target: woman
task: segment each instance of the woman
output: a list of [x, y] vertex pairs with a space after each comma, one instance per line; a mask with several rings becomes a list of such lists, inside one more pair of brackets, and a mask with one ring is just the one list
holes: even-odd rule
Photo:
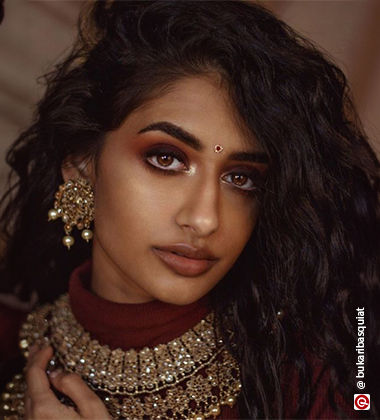
[[[2, 225], [7, 239], [1, 274], [1, 291], [14, 293], [25, 302], [35, 295], [34, 310], [20, 329], [20, 345], [28, 361], [25, 369], [6, 363], [7, 385], [3, 408], [5, 415], [32, 418], [297, 418], [354, 417], [353, 393], [371, 393], [370, 417], [378, 415], [377, 392], [379, 315], [375, 303], [379, 299], [377, 214], [378, 204], [378, 160], [368, 144], [351, 105], [343, 73], [306, 41], [260, 6], [242, 2], [98, 1], [82, 15], [79, 38], [68, 58], [46, 77], [48, 91], [38, 105], [34, 124], [20, 136], [8, 154], [8, 162], [19, 177], [3, 197]], [[365, 307], [365, 392], [356, 389], [357, 308]]]

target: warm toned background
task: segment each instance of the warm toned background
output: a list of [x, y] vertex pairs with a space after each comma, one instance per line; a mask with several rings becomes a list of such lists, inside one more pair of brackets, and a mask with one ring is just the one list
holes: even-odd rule
[[[21, 130], [27, 127], [30, 121], [34, 105], [42, 93], [42, 87], [37, 84], [36, 78], [44, 73], [62, 56], [73, 40], [76, 20], [80, 8], [83, 3], [79, 1], [45, 0], [5, 0], [5, 18], [0, 27], [0, 191], [3, 185], [7, 170], [4, 159], [7, 148]], [[344, 69], [350, 82], [360, 114], [372, 143], [380, 155], [380, 0], [347, 0], [334, 1], [318, 0], [288, 1], [259, 1], [275, 11], [280, 17], [321, 46]]]

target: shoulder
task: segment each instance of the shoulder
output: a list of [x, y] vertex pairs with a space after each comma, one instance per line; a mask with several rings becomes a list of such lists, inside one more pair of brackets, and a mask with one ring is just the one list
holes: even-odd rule
[[[353, 400], [351, 405], [336, 389], [334, 392], [334, 398], [337, 408], [334, 408], [333, 404], [330, 400], [328, 391], [331, 380], [331, 370], [324, 362], [315, 356], [309, 353], [305, 353], [305, 357], [311, 370], [311, 393], [310, 398], [311, 402], [310, 409], [307, 416], [308, 419], [321, 418], [319, 419], [359, 418], [353, 408]], [[299, 380], [297, 370], [292, 364], [288, 363], [283, 366], [282, 386], [284, 399], [284, 418], [294, 418], [297, 410], [297, 404], [300, 399], [304, 397], [302, 394], [302, 385]]]

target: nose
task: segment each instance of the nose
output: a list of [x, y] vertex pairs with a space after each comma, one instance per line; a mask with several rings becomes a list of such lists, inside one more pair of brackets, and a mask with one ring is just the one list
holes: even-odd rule
[[199, 237], [206, 237], [217, 231], [219, 224], [219, 193], [218, 186], [215, 181], [210, 179], [208, 182], [201, 178], [192, 188], [185, 191], [183, 191], [183, 198], [182, 205], [176, 216], [176, 222], [182, 229], [188, 229], [194, 233]]

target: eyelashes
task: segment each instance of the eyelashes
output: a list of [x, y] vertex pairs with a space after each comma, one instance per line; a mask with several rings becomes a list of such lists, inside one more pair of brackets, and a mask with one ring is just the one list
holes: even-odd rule
[[171, 174], [186, 170], [188, 165], [186, 158], [180, 153], [174, 150], [166, 149], [154, 149], [149, 151], [144, 154], [144, 160], [150, 165], [154, 168], [158, 169], [159, 171], [163, 171]]
[[[176, 149], [167, 146], [163, 147], [156, 147], [147, 151], [143, 155], [143, 159], [149, 168], [163, 175], [176, 175], [187, 170], [188, 168], [188, 161], [185, 155]], [[229, 184], [239, 192], [243, 194], [253, 195], [257, 193], [261, 186], [263, 181], [261, 173], [256, 169], [238, 168], [222, 176], [223, 181]]]

